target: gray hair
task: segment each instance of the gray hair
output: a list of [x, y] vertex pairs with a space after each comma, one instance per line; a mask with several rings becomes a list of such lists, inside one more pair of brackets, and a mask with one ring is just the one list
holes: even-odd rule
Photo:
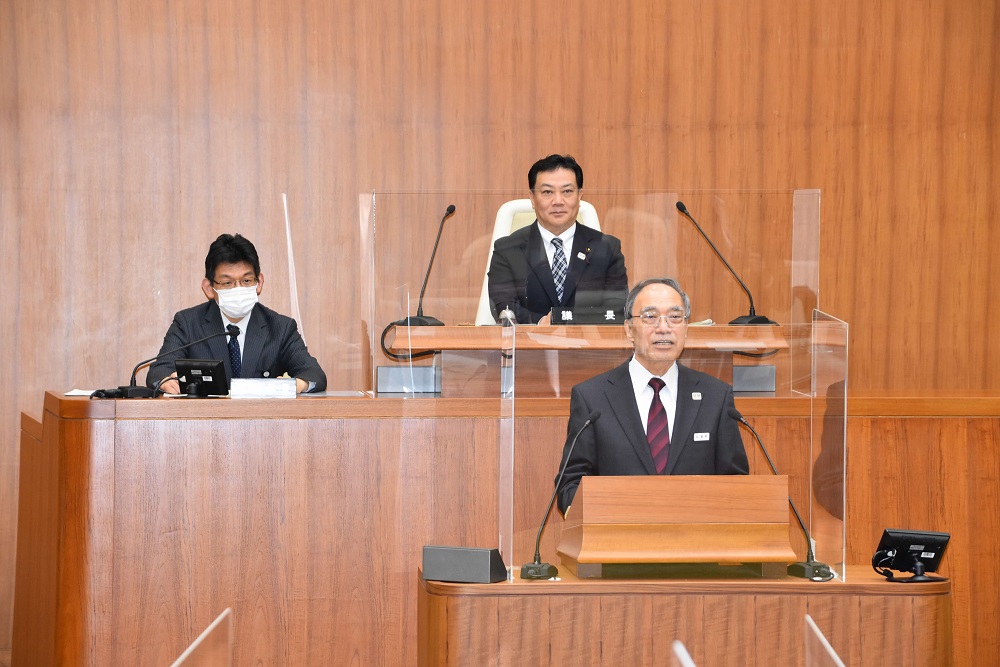
[[662, 284], [670, 287], [677, 291], [681, 297], [683, 302], [685, 313], [685, 319], [690, 319], [691, 311], [690, 300], [688, 296], [682, 289], [679, 283], [676, 279], [667, 277], [659, 277], [645, 279], [632, 287], [627, 296], [625, 307], [625, 314], [627, 318], [633, 316], [632, 310], [640, 292], [646, 287], [653, 284]]

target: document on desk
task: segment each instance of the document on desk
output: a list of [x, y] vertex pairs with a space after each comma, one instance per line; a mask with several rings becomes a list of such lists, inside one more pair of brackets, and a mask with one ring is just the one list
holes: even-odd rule
[[232, 378], [230, 386], [230, 398], [234, 399], [253, 398], [296, 398], [296, 382], [294, 378]]

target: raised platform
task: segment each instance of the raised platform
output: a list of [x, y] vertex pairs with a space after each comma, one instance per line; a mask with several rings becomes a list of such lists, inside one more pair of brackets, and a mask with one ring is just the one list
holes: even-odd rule
[[568, 574], [559, 581], [519, 581], [488, 585], [452, 584], [419, 580], [419, 665], [666, 665], [671, 641], [681, 639], [698, 666], [731, 665], [766, 666], [804, 664], [804, 615], [809, 613], [845, 663], [856, 667], [892, 665], [939, 667], [951, 664], [950, 588], [948, 582], [914, 586], [887, 583], [867, 566], [849, 566], [847, 582], [814, 583], [798, 579], [666, 580], [580, 580]]

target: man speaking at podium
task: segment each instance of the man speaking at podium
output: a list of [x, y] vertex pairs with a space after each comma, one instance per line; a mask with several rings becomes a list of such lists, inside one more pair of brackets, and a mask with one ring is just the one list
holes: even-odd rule
[[494, 317], [499, 319], [501, 311], [509, 309], [520, 324], [549, 324], [551, 308], [561, 306], [570, 308], [597, 307], [603, 310], [622, 311], [628, 283], [625, 262], [619, 239], [578, 223], [584, 172], [575, 159], [567, 155], [551, 155], [536, 162], [528, 172], [529, 195], [536, 217], [536, 222], [496, 241], [488, 274], [488, 289]]
[[567, 512], [583, 475], [682, 475], [749, 474], [749, 465], [737, 423], [729, 415], [730, 408], [735, 409], [732, 386], [720, 380], [676, 363], [684, 348], [690, 314], [690, 300], [673, 278], [654, 278], [640, 282], [627, 294], [625, 331], [635, 350], [631, 359], [620, 366], [576, 385], [572, 390], [567, 440], [563, 455], [564, 464], [573, 437], [595, 409], [603, 416], [581, 432], [570, 457], [559, 493], [559, 510]]
[[[205, 276], [202, 281], [202, 289], [207, 299], [206, 303], [178, 312], [164, 338], [161, 353], [172, 350], [216, 333], [225, 332], [230, 324], [239, 328], [239, 335], [228, 339], [222, 335], [173, 354], [161, 354], [148, 372], [145, 383], [153, 388], [159, 380], [174, 374], [174, 363], [179, 358], [224, 359], [227, 377], [258, 378], [265, 377], [276, 378], [286, 373], [296, 379], [297, 392], [324, 391], [327, 383], [326, 376], [316, 359], [310, 355], [293, 319], [277, 313], [258, 302], [264, 281], [255, 247], [249, 240], [239, 235], [221, 234], [211, 245], [205, 260]], [[168, 393], [179, 393], [177, 380], [163, 382], [162, 389]]]

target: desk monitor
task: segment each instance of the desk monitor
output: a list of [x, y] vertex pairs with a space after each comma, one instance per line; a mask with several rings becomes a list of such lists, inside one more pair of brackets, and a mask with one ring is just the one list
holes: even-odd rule
[[220, 360], [194, 359], [177, 359], [175, 365], [181, 394], [198, 397], [219, 396], [227, 396], [229, 392], [229, 382], [225, 371], [224, 362]]
[[[872, 567], [890, 581], [909, 582], [943, 581], [943, 578], [925, 576], [926, 572], [935, 572], [939, 566], [950, 537], [948, 533], [892, 529], [885, 529], [872, 561]], [[890, 570], [915, 573], [912, 577], [896, 579]]]

